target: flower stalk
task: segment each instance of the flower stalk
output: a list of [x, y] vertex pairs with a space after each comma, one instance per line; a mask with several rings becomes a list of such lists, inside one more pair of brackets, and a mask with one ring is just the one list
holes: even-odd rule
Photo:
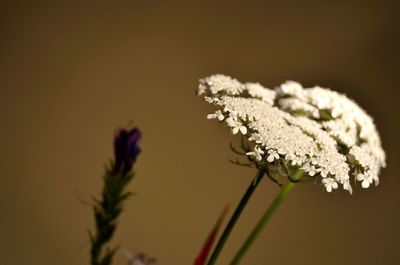
[[234, 257], [230, 265], [235, 265], [239, 264], [242, 259], [261, 232], [265, 227], [273, 215], [279, 207], [287, 195], [295, 185], [302, 177], [305, 172], [301, 170], [297, 170], [282, 189], [270, 206], [263, 215], [257, 224], [244, 243]]
[[114, 144], [115, 160], [105, 167], [105, 173], [103, 178], [104, 184], [100, 200], [96, 199], [93, 207], [95, 222], [95, 232], [89, 232], [91, 247], [91, 265], [110, 265], [115, 253], [118, 248], [116, 247], [111, 248], [106, 246], [113, 236], [117, 226], [117, 219], [123, 210], [123, 202], [132, 194], [124, 190], [133, 177], [132, 167], [140, 151], [138, 144], [141, 137], [140, 129], [134, 128], [130, 130], [120, 129], [114, 139]]
[[252, 181], [249, 186], [235, 210], [227, 225], [220, 238], [207, 264], [210, 265], [214, 265], [216, 262], [223, 248], [233, 229], [242, 212], [246, 206], [253, 193], [258, 185], [262, 179], [266, 171], [265, 167], [261, 166], [258, 171], [256, 175]]

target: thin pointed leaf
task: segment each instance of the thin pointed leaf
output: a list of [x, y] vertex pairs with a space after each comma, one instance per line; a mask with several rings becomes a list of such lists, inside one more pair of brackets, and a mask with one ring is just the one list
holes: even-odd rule
[[228, 212], [230, 208], [229, 204], [225, 206], [225, 207], [213, 229], [211, 231], [201, 251], [197, 257], [195, 261], [194, 265], [201, 265], [205, 264], [206, 261], [209, 253], [215, 240], [217, 234], [222, 223]]

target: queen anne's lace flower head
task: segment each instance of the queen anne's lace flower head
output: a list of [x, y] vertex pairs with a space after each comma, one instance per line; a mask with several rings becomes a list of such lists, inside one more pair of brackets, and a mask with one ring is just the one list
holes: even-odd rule
[[234, 134], [242, 133], [251, 144], [251, 150], [247, 150], [246, 155], [259, 166], [263, 164], [270, 168], [284, 168], [287, 173], [291, 169], [303, 169], [309, 177], [322, 177], [322, 182], [328, 192], [338, 188], [340, 184], [351, 193], [350, 176], [361, 182], [362, 188], [368, 188], [374, 181], [376, 186], [379, 181], [378, 176], [381, 168], [385, 166], [385, 154], [381, 146], [380, 138], [371, 117], [353, 101], [338, 93], [325, 88], [317, 87], [304, 89], [298, 82], [288, 81], [274, 90], [265, 88], [257, 83], [241, 83], [237, 80], [223, 75], [214, 75], [200, 80], [198, 94], [204, 97], [206, 101], [217, 106], [218, 110], [206, 117], [226, 122]]

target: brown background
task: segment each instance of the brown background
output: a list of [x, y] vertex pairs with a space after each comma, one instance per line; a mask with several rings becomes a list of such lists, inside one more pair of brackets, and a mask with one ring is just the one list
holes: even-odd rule
[[[35, 1], [0, 3], [0, 151], [0, 264], [88, 264], [87, 229], [93, 225], [91, 209], [78, 201], [77, 197], [87, 201], [101, 190], [102, 165], [113, 155], [111, 141], [114, 129], [131, 121], [143, 130], [142, 153], [136, 167], [137, 177], [129, 187], [137, 193], [127, 204], [114, 242], [135, 251], [143, 251], [157, 258], [160, 264], [190, 264], [226, 202], [237, 203], [255, 170], [233, 166], [226, 160], [234, 157], [227, 144], [233, 140], [227, 129], [204, 118], [213, 108], [194, 95], [198, 79], [213, 73], [225, 73], [244, 81], [258, 81], [271, 88], [290, 78], [309, 86], [317, 84], [333, 88], [352, 97], [376, 119], [388, 157], [388, 168], [382, 172], [380, 186], [366, 190], [357, 187], [352, 197], [342, 190], [328, 195], [319, 184], [301, 184], [290, 195], [242, 264], [400, 264], [399, 244], [400, 202], [398, 167], [399, 129], [399, 22], [396, 1], [287, 2], [237, 1], [224, 2], [210, 1], [172, 3], [168, 1], [87, 2], [79, 4], [56, 1], [45, 3]], [[266, 180], [257, 191], [221, 257], [221, 264], [226, 264], [279, 189]], [[118, 252], [116, 264], [125, 264], [123, 255]]]

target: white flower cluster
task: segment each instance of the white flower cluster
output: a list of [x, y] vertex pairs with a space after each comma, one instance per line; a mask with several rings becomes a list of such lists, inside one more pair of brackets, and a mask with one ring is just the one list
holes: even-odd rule
[[363, 188], [368, 188], [374, 181], [377, 186], [379, 180], [378, 177], [380, 169], [385, 166], [385, 154], [381, 147], [380, 139], [372, 119], [353, 101], [342, 95], [328, 89], [317, 87], [305, 89], [298, 83], [290, 81], [273, 90], [265, 88], [257, 83], [249, 83], [243, 84], [233, 78], [222, 75], [214, 75], [200, 80], [198, 94], [203, 96], [207, 102], [212, 103], [219, 108], [216, 112], [208, 115], [207, 118], [226, 122], [234, 134], [240, 133], [246, 136], [249, 142], [253, 142], [253, 151], [246, 153], [260, 163], [276, 163], [281, 160], [295, 168], [301, 168], [310, 176], [321, 176], [323, 184], [328, 192], [338, 188], [340, 184], [351, 193], [350, 176], [354, 176], [356, 180], [361, 181]]

